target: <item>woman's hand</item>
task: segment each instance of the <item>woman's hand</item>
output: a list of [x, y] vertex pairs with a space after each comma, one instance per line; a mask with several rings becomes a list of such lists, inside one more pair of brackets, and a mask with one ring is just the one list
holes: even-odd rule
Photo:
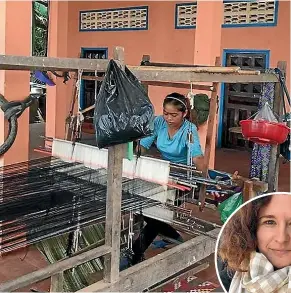
[[135, 153], [140, 155], [144, 155], [147, 151], [147, 149], [142, 146], [138, 143], [137, 144], [137, 145], [135, 149]]

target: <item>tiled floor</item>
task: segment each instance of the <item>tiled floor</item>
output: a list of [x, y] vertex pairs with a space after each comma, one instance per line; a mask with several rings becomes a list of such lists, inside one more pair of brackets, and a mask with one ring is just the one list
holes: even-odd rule
[[[47, 263], [44, 257], [32, 246], [29, 250], [23, 249], [18, 250], [12, 253], [4, 255], [5, 256], [0, 257], [0, 283], [2, 283], [14, 279], [42, 268], [47, 266]], [[32, 288], [37, 288], [38, 291], [49, 291], [50, 285], [50, 279], [48, 279], [43, 281], [17, 290], [19, 292], [28, 292]]]
[[[250, 163], [251, 153], [244, 151], [235, 150], [227, 149], [217, 149], [216, 152], [215, 165], [215, 169], [225, 171], [233, 174], [237, 169], [239, 172], [239, 174], [245, 177], [249, 177]], [[283, 160], [281, 157], [280, 159], [279, 176], [278, 191], [286, 192], [290, 192], [290, 163], [284, 164]]]

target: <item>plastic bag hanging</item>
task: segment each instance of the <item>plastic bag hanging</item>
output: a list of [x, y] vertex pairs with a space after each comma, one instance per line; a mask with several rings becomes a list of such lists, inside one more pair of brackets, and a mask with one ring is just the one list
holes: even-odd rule
[[263, 106], [257, 113], [254, 118], [254, 120], [264, 120], [270, 122], [278, 122], [278, 120], [275, 116], [269, 104], [266, 102]]
[[101, 148], [133, 141], [152, 134], [153, 129], [152, 128], [154, 116], [154, 108], [147, 95], [143, 87], [129, 69], [125, 67], [125, 72], [118, 66], [114, 60], [110, 60], [105, 77], [102, 84], [95, 103], [94, 122], [95, 126], [97, 146]]

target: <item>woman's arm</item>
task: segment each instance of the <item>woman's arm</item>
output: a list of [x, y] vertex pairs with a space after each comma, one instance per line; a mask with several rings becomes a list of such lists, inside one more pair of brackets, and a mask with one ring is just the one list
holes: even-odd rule
[[204, 156], [202, 155], [194, 157], [192, 159], [193, 164], [196, 166], [197, 170], [202, 171], [203, 168]]
[[[141, 155], [145, 154], [151, 147], [157, 138], [157, 134], [160, 126], [161, 124], [162, 118], [163, 117], [159, 116], [154, 119], [153, 132], [154, 133], [150, 136], [143, 138], [139, 141], [139, 144], [141, 148]], [[138, 147], [137, 145], [136, 151], [138, 154]]]
[[193, 164], [196, 166], [197, 170], [202, 171], [203, 167], [204, 157], [200, 143], [199, 135], [198, 134], [197, 128], [192, 122], [191, 124], [191, 129], [193, 141], [191, 145], [190, 144], [191, 149], [192, 159]]

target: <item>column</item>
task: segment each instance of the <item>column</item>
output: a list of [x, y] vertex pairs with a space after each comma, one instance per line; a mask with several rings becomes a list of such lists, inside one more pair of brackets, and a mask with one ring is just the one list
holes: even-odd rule
[[[221, 35], [223, 19], [223, 0], [211, 1], [205, 1], [199, 0], [197, 4], [196, 29], [195, 34], [194, 57], [194, 65], [207, 65], [211, 66], [215, 65], [215, 58], [221, 56]], [[216, 140], [217, 126], [216, 128], [213, 137], [211, 154], [209, 167], [214, 168]], [[199, 128], [199, 134], [202, 146], [204, 150], [205, 144], [206, 134], [207, 128], [207, 124], [204, 125]], [[217, 116], [215, 120], [215, 125], [217, 125]], [[210, 98], [210, 92], [205, 92], [209, 96]]]
[[[7, 55], [16, 55], [31, 56], [31, 21], [32, 5], [31, 1], [0, 1], [0, 54]], [[22, 100], [29, 95], [30, 91], [30, 75], [29, 71], [0, 71], [0, 92], [8, 101], [17, 100]], [[14, 143], [7, 153], [2, 156], [0, 164], [1, 166], [15, 163], [23, 161], [28, 161], [29, 155], [29, 109], [27, 109], [18, 120], [18, 131], [16, 139]], [[4, 117], [3, 113], [0, 109], [0, 143], [2, 146], [8, 132], [8, 124]]]
[[[49, 137], [64, 139], [65, 131], [65, 120], [68, 114], [70, 101], [72, 93], [72, 79], [64, 85], [62, 77], [54, 79], [56, 86], [51, 87], [47, 86], [46, 111], [46, 136]], [[48, 57], [67, 57], [68, 39], [68, 9], [69, 1], [50, 1], [49, 21], [48, 50]]]

